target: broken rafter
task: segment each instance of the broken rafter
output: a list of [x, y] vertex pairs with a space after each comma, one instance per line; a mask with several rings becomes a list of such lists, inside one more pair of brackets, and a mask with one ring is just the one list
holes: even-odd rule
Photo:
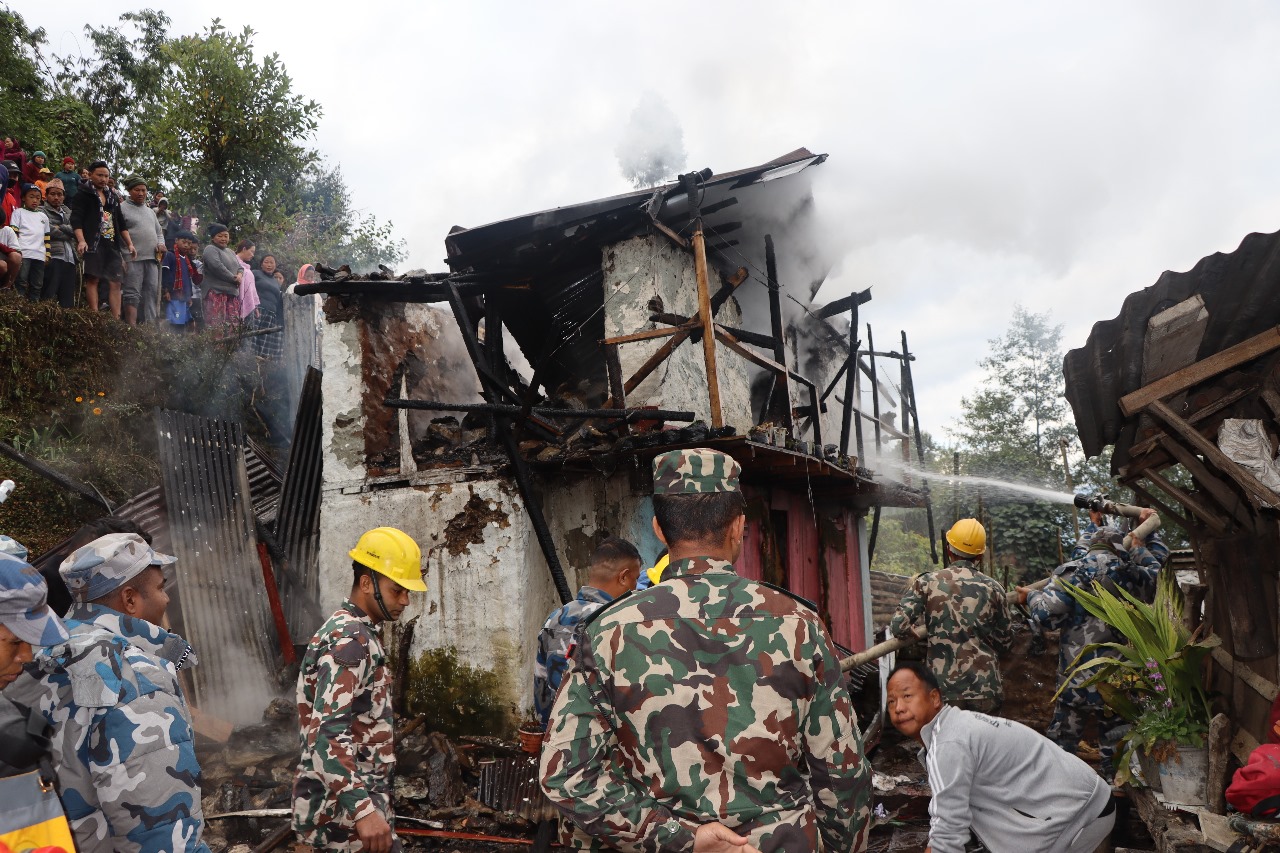
[[661, 365], [681, 343], [690, 338], [694, 330], [690, 328], [685, 328], [680, 330], [653, 353], [649, 358], [624, 384], [624, 393], [630, 394]]
[[1179, 442], [1167, 436], [1161, 436], [1160, 445], [1186, 469], [1197, 483], [1231, 516], [1246, 530], [1254, 527], [1253, 519], [1249, 512], [1249, 504], [1219, 478], [1214, 476], [1200, 459]]
[[1192, 522], [1184, 515], [1157, 498], [1148, 490], [1133, 480], [1124, 483], [1140, 497], [1147, 501], [1150, 505], [1178, 523], [1188, 532], [1193, 532]]
[[1129, 417], [1168, 397], [1192, 387], [1221, 373], [1264, 355], [1280, 347], [1280, 327], [1273, 327], [1260, 334], [1174, 372], [1120, 398], [1118, 405], [1124, 415]]
[[606, 346], [614, 346], [622, 344], [642, 341], [671, 336], [685, 330], [693, 331], [696, 327], [700, 325], [700, 321], [695, 320], [678, 327], [655, 329], [604, 339], [600, 342]]
[[1273, 506], [1280, 504], [1280, 496], [1267, 487], [1252, 474], [1229, 457], [1191, 425], [1182, 419], [1160, 400], [1156, 399], [1144, 406], [1146, 412], [1162, 421], [1209, 462], [1229, 477], [1260, 505]]
[[1186, 507], [1209, 526], [1215, 534], [1221, 535], [1227, 531], [1227, 519], [1210, 509], [1170, 482], [1153, 469], [1149, 468], [1143, 470], [1142, 475], [1160, 489]]
[[870, 287], [862, 291], [855, 292], [829, 303], [818, 310], [817, 315], [820, 319], [828, 319], [852, 309], [871, 300]]
[[756, 365], [775, 372], [784, 372], [791, 379], [806, 387], [809, 391], [811, 416], [814, 434], [815, 445], [821, 450], [822, 444], [820, 405], [816, 387], [810, 380], [789, 370], [783, 365], [750, 350], [739, 341], [725, 328], [717, 324], [715, 328], [715, 337], [732, 350]]
[[[660, 410], [642, 408], [632, 409], [609, 408], [603, 409], [567, 409], [547, 407], [533, 407], [532, 412], [542, 417], [581, 419], [591, 418], [632, 420], [641, 419], [658, 419], [682, 422], [692, 422], [696, 416], [694, 412], [688, 411]], [[388, 397], [384, 402], [388, 407], [432, 411], [452, 411], [507, 415], [518, 415], [522, 407], [515, 405], [450, 403], [428, 400], [411, 400]]]
[[[1186, 418], [1187, 422], [1191, 424], [1199, 423], [1248, 395], [1258, 390], [1258, 386], [1254, 384], [1249, 384], [1223, 396], [1200, 409]], [[1159, 432], [1133, 445], [1129, 451], [1129, 459], [1138, 459], [1155, 447], [1164, 433]]]

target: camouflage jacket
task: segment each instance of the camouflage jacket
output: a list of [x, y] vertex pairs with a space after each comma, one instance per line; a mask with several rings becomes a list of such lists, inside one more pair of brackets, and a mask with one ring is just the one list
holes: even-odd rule
[[1004, 698], [997, 656], [1012, 644], [1013, 629], [1005, 591], [999, 583], [979, 571], [971, 561], [959, 560], [944, 569], [917, 574], [904, 594], [889, 626], [890, 635], [897, 637], [909, 637], [922, 626], [928, 633], [927, 663], [940, 684], [944, 702], [1000, 702]]
[[817, 614], [792, 596], [738, 576], [730, 563], [701, 557], [672, 563], [661, 584], [608, 604], [577, 630], [569, 672], [553, 706], [540, 771], [544, 791], [578, 830], [562, 841], [577, 848], [634, 851], [691, 851], [697, 826], [717, 820], [749, 838], [761, 851], [813, 851], [821, 848], [831, 851], [865, 850], [869, 816], [869, 766], [864, 759], [851, 701], [842, 683], [837, 654]]
[[[1100, 528], [1091, 520], [1081, 531], [1081, 534], [1070, 554], [1069, 561], [1075, 561], [1081, 559], [1088, 553], [1093, 537]], [[1161, 538], [1157, 530], [1148, 536], [1144, 546], [1158, 562], [1162, 567], [1168, 560], [1170, 551]], [[1154, 588], [1149, 592], [1154, 598]]]
[[[1153, 598], [1156, 580], [1161, 564], [1160, 553], [1169, 553], [1161, 542], [1159, 551], [1154, 551], [1142, 545], [1130, 549], [1127, 559], [1123, 559], [1104, 545], [1092, 548], [1083, 558], [1067, 562], [1054, 571], [1055, 582], [1029, 594], [1027, 604], [1033, 618], [1046, 630], [1061, 630], [1058, 681], [1060, 687], [1077, 658], [1089, 644], [1120, 641], [1119, 636], [1102, 621], [1092, 616], [1058, 584], [1057, 579], [1085, 588], [1098, 584], [1122, 587], [1138, 598], [1149, 601]], [[1103, 702], [1096, 688], [1081, 689], [1080, 685], [1087, 677], [1076, 677], [1063, 696], [1069, 705], [1099, 705]], [[1079, 662], [1097, 657], [1094, 652]]]
[[373, 621], [356, 605], [346, 600], [311, 639], [302, 662], [297, 686], [301, 755], [293, 790], [293, 826], [301, 841], [319, 849], [340, 849], [352, 835], [356, 821], [377, 811], [390, 823], [393, 818], [390, 801], [395, 763], [389, 668]]
[[537, 714], [545, 727], [556, 694], [568, 665], [566, 654], [577, 626], [581, 621], [604, 605], [614, 600], [606, 593], [589, 585], [579, 588], [577, 598], [552, 612], [546, 621], [539, 635], [534, 678], [534, 703]]
[[80, 853], [168, 853], [172, 851], [209, 852], [202, 840], [203, 822], [199, 774], [189, 711], [179, 689], [177, 670], [197, 663], [189, 645], [181, 637], [152, 624], [94, 604], [79, 605], [63, 620], [71, 640], [41, 651], [5, 695], [39, 710], [53, 727], [52, 747], [62, 801]]

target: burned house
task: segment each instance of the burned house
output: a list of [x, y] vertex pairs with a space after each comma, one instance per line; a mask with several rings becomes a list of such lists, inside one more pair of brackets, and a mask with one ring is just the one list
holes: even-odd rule
[[[1243, 762], [1258, 742], [1268, 742], [1268, 714], [1280, 690], [1280, 588], [1276, 585], [1280, 566], [1280, 474], [1276, 454], [1280, 425], [1280, 267], [1280, 233], [1248, 235], [1234, 252], [1208, 255], [1187, 272], [1165, 272], [1152, 286], [1128, 295], [1117, 318], [1096, 323], [1085, 345], [1069, 352], [1065, 359], [1066, 393], [1073, 409], [1084, 451], [1093, 456], [1112, 446], [1112, 472], [1144, 502], [1180, 524], [1189, 534], [1198, 582], [1186, 587], [1188, 621], [1223, 641], [1213, 652], [1208, 682], [1225, 710], [1227, 725], [1211, 729], [1211, 755]], [[1211, 761], [1208, 795], [1213, 809], [1222, 814], [1228, 760]]]
[[351, 581], [349, 550], [364, 529], [384, 525], [401, 527], [422, 544], [428, 593], [415, 597], [401, 622], [417, 619], [401, 646], [411, 659], [430, 649], [449, 649], [461, 662], [496, 675], [498, 703], [519, 715], [531, 707], [531, 675], [537, 635], [548, 612], [575, 594], [594, 546], [608, 534], [633, 540], [650, 565], [662, 548], [651, 529], [650, 460], [667, 449], [703, 445], [723, 449], [742, 463], [749, 523], [740, 572], [787, 588], [816, 603], [838, 644], [857, 651], [872, 637], [869, 556], [879, 506], [924, 506], [924, 492], [879, 479], [859, 463], [872, 446], [920, 447], [905, 334], [901, 350], [878, 352], [860, 336], [859, 307], [871, 298], [868, 290], [823, 307], [810, 303], [826, 272], [814, 249], [811, 172], [826, 159], [802, 149], [750, 170], [685, 175], [677, 183], [465, 229], [455, 228], [446, 238], [449, 272], [362, 276], [328, 272], [319, 283], [297, 286], [290, 308], [315, 329], [315, 362], [298, 407], [298, 428], [282, 490], [277, 531], [291, 566], [277, 581], [293, 638], [305, 638], [315, 627], [315, 609], [292, 606], [293, 599], [315, 599], [325, 613], [346, 595]]

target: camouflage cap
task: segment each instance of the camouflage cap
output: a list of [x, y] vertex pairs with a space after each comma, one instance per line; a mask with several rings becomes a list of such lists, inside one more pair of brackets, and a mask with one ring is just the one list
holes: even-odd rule
[[112, 533], [100, 537], [72, 552], [61, 564], [59, 572], [75, 600], [82, 603], [95, 601], [112, 592], [151, 566], [165, 566], [176, 562], [175, 557], [155, 552], [140, 535], [132, 533]]
[[68, 635], [60, 620], [47, 605], [47, 587], [40, 573], [24, 560], [0, 551], [0, 622], [21, 640], [36, 646], [47, 646], [68, 640]]
[[1089, 537], [1089, 550], [1109, 550], [1122, 555], [1127, 553], [1123, 543], [1125, 534], [1118, 526], [1108, 525], [1100, 528]]
[[656, 457], [653, 462], [654, 495], [693, 494], [719, 492], [740, 492], [739, 481], [741, 466], [730, 456], [720, 451], [704, 448], [692, 448], [666, 452]]
[[18, 541], [6, 535], [0, 535], [0, 553], [8, 554], [24, 561], [28, 559], [28, 549]]

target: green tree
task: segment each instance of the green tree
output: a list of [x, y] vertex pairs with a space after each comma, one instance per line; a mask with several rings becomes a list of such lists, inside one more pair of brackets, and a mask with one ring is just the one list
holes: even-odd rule
[[29, 29], [23, 17], [6, 6], [0, 6], [0, 137], [7, 136], [20, 140], [29, 151], [42, 150], [53, 156], [86, 150], [84, 146], [92, 139], [96, 127], [91, 110], [73, 97], [60, 93], [54, 85], [52, 68], [44, 53], [47, 43], [44, 29]]
[[228, 32], [217, 18], [202, 34], [174, 39], [164, 44], [163, 53], [169, 64], [169, 75], [153, 113], [140, 128], [149, 145], [142, 159], [148, 175], [171, 177], [178, 206], [192, 206], [241, 235], [282, 232], [289, 224], [289, 209], [317, 155], [303, 142], [314, 135], [322, 110], [318, 103], [293, 92], [291, 79], [276, 53], [255, 62], [252, 29], [246, 26], [238, 35]]
[[363, 214], [352, 207], [349, 191], [338, 165], [321, 160], [309, 166], [289, 215], [289, 227], [282, 232], [258, 234], [260, 246], [275, 253], [280, 264], [292, 268], [318, 261], [330, 266], [348, 265], [357, 272], [372, 272], [381, 264], [392, 266], [402, 262], [407, 253], [404, 241], [394, 239], [392, 222], [381, 223], [373, 216]]
[[928, 537], [907, 528], [903, 517], [886, 510], [881, 516], [877, 530], [875, 551], [872, 556], [871, 568], [878, 571], [910, 576], [937, 568], [932, 561]]
[[87, 24], [84, 29], [90, 50], [83, 54], [59, 57], [57, 79], [63, 92], [86, 105], [96, 119], [94, 146], [86, 151], [107, 160], [122, 175], [143, 165], [150, 143], [143, 131], [145, 120], [160, 100], [166, 78], [168, 61], [165, 54], [170, 20], [163, 12], [145, 9], [120, 15], [120, 25], [95, 28]]
[[[1061, 459], [1061, 441], [1075, 442], [1075, 429], [1065, 397], [1062, 370], [1061, 326], [1051, 326], [1047, 314], [1034, 314], [1018, 305], [1006, 333], [991, 340], [989, 355], [979, 363], [986, 374], [978, 392], [962, 400], [963, 415], [957, 433], [962, 449], [962, 473], [1065, 491], [1065, 473]], [[1013, 564], [1022, 575], [1040, 576], [1056, 565], [1069, 548], [1073, 537], [1070, 506], [1023, 498], [1009, 491], [991, 490], [983, 498], [998, 561]]]

